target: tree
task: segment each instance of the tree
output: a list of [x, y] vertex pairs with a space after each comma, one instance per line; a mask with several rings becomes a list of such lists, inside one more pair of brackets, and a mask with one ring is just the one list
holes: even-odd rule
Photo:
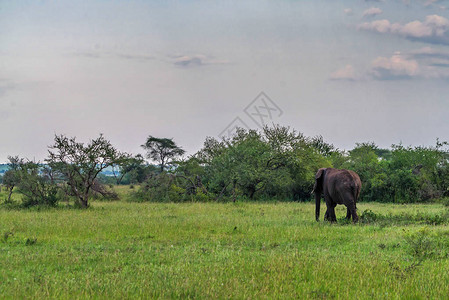
[[8, 165], [9, 169], [5, 174], [4, 183], [9, 191], [8, 200], [10, 202], [13, 189], [17, 186], [19, 194], [22, 194], [22, 205], [26, 207], [37, 205], [46, 205], [55, 206], [58, 200], [57, 193], [57, 187], [52, 176], [52, 170], [44, 166], [37, 162], [26, 160], [17, 156], [13, 157], [10, 156]]
[[119, 159], [116, 164], [112, 166], [112, 172], [117, 184], [119, 185], [122, 181], [125, 176], [126, 175], [134, 171], [136, 171], [136, 172], [140, 169], [144, 168], [144, 158], [139, 154], [135, 156], [134, 156], [127, 154], [123, 154], [122, 158]]
[[168, 161], [181, 156], [186, 152], [181, 147], [177, 146], [173, 139], [163, 138], [157, 138], [150, 135], [147, 139], [146, 143], [142, 146], [147, 152], [147, 158], [158, 162], [160, 167], [160, 171], [163, 172], [166, 166], [172, 162]]
[[330, 165], [329, 161], [320, 154], [318, 150], [309, 143], [309, 139], [305, 138], [303, 134], [284, 126], [276, 125], [272, 127], [265, 127], [262, 131], [238, 129], [235, 135], [229, 139], [225, 139], [221, 142], [210, 138], [206, 140], [204, 147], [199, 153], [200, 157], [204, 159], [205, 171], [204, 182], [210, 192], [218, 194], [218, 199], [223, 195], [230, 195], [234, 198], [239, 193], [251, 199], [258, 197], [265, 197], [269, 198], [276, 197], [284, 199], [289, 198], [297, 200], [303, 200], [310, 199], [310, 194], [314, 181], [314, 176], [318, 167], [325, 167]]
[[386, 152], [378, 148], [377, 145], [372, 142], [367, 142], [363, 143], [356, 143], [356, 147], [349, 151], [349, 159], [342, 167], [355, 171], [360, 176], [362, 183], [362, 188], [359, 202], [360, 201], [389, 201], [392, 197], [392, 192], [387, 174], [388, 168], [388, 161], [382, 160], [379, 155]]
[[19, 170], [20, 165], [24, 163], [24, 160], [18, 157], [19, 156], [11, 157], [13, 156], [8, 156], [9, 163], [8, 164], [8, 171], [5, 172], [3, 178], [3, 183], [8, 191], [9, 192], [8, 197], [8, 202], [11, 201], [11, 196], [16, 185], [17, 186], [18, 185], [20, 181]]
[[325, 157], [330, 157], [330, 156], [338, 151], [333, 144], [330, 144], [324, 141], [324, 138], [320, 135], [319, 135], [310, 139], [310, 140], [309, 144], [319, 152], [317, 153], [319, 153]]
[[98, 138], [90, 141], [87, 145], [77, 142], [75, 137], [69, 138], [63, 135], [56, 135], [54, 141], [54, 145], [49, 146], [49, 156], [46, 160], [50, 168], [60, 175], [62, 180], [66, 182], [72, 195], [76, 197], [76, 202], [80, 207], [87, 208], [90, 194], [92, 188], [98, 175], [106, 168], [118, 163], [123, 158], [123, 154], [114, 148], [111, 143], [100, 134]]
[[59, 200], [58, 193], [58, 188], [53, 178], [53, 173], [51, 169], [37, 162], [31, 161], [27, 161], [20, 165], [21, 166], [18, 173], [20, 177], [18, 187], [18, 191], [23, 195], [22, 200], [22, 205], [25, 207], [40, 205], [55, 206]]

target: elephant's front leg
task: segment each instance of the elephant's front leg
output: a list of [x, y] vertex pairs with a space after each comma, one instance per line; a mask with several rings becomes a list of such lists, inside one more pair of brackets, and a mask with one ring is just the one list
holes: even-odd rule
[[346, 218], [348, 220], [350, 220], [351, 216], [351, 211], [349, 207], [347, 207], [347, 211]]
[[324, 216], [324, 220], [326, 221], [330, 221], [329, 216], [329, 209], [327, 208]]

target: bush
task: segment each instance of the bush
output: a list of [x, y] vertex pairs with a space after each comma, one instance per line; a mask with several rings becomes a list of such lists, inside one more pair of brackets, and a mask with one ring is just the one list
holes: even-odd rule
[[60, 198], [57, 185], [51, 180], [51, 175], [49, 170], [43, 168], [38, 164], [34, 162], [28, 162], [21, 165], [20, 170], [17, 170], [19, 178], [18, 188], [18, 192], [23, 195], [22, 200], [22, 206], [27, 207], [39, 205], [52, 206], [56, 206]]
[[428, 228], [421, 228], [418, 232], [406, 235], [405, 238], [408, 248], [409, 252], [412, 256], [422, 260], [423, 259], [430, 257], [433, 253], [434, 246], [433, 245], [434, 243], [430, 236], [430, 232], [429, 232]]
[[140, 187], [138, 191], [134, 194], [139, 201], [160, 202], [181, 202], [182, 198], [182, 194], [186, 191], [179, 189], [174, 183], [173, 185], [174, 177], [170, 174], [164, 173], [159, 174], [150, 176]]
[[176, 175], [163, 172], [152, 176], [146, 180], [134, 194], [134, 199], [139, 202], [149, 201], [150, 202], [185, 202], [189, 201], [198, 202], [207, 202], [211, 200], [206, 191], [201, 188], [192, 186], [191, 181], [184, 178], [186, 177], [181, 178], [176, 176]]
[[363, 223], [372, 223], [380, 219], [380, 216], [375, 213], [371, 210], [367, 209], [360, 215], [360, 221]]
[[449, 207], [449, 197], [445, 197], [440, 200], [440, 202], [444, 205], [442, 206]]

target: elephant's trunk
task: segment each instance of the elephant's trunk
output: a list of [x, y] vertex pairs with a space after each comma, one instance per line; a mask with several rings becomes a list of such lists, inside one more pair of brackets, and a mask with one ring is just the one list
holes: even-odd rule
[[315, 191], [316, 208], [316, 213], [315, 211], [316, 217], [316, 221], [319, 221], [320, 210], [321, 198], [321, 193], [320, 193], [317, 191]]

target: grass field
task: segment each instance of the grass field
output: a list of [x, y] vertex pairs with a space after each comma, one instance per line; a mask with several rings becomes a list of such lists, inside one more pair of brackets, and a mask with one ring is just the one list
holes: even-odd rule
[[[340, 220], [337, 225], [314, 221], [314, 206], [310, 203], [192, 203], [178, 204], [115, 202], [94, 202], [89, 210], [64, 208], [37, 210], [0, 210], [0, 298], [211, 298], [354, 299], [447, 299], [449, 292], [449, 225], [441, 220], [437, 225], [429, 225], [436, 215], [441, 215], [448, 209], [439, 204], [424, 205], [358, 204], [360, 213], [370, 208], [372, 216], [385, 216], [380, 220], [372, 220], [367, 224], [352, 225]], [[345, 207], [338, 207], [337, 217], [345, 216]]]

